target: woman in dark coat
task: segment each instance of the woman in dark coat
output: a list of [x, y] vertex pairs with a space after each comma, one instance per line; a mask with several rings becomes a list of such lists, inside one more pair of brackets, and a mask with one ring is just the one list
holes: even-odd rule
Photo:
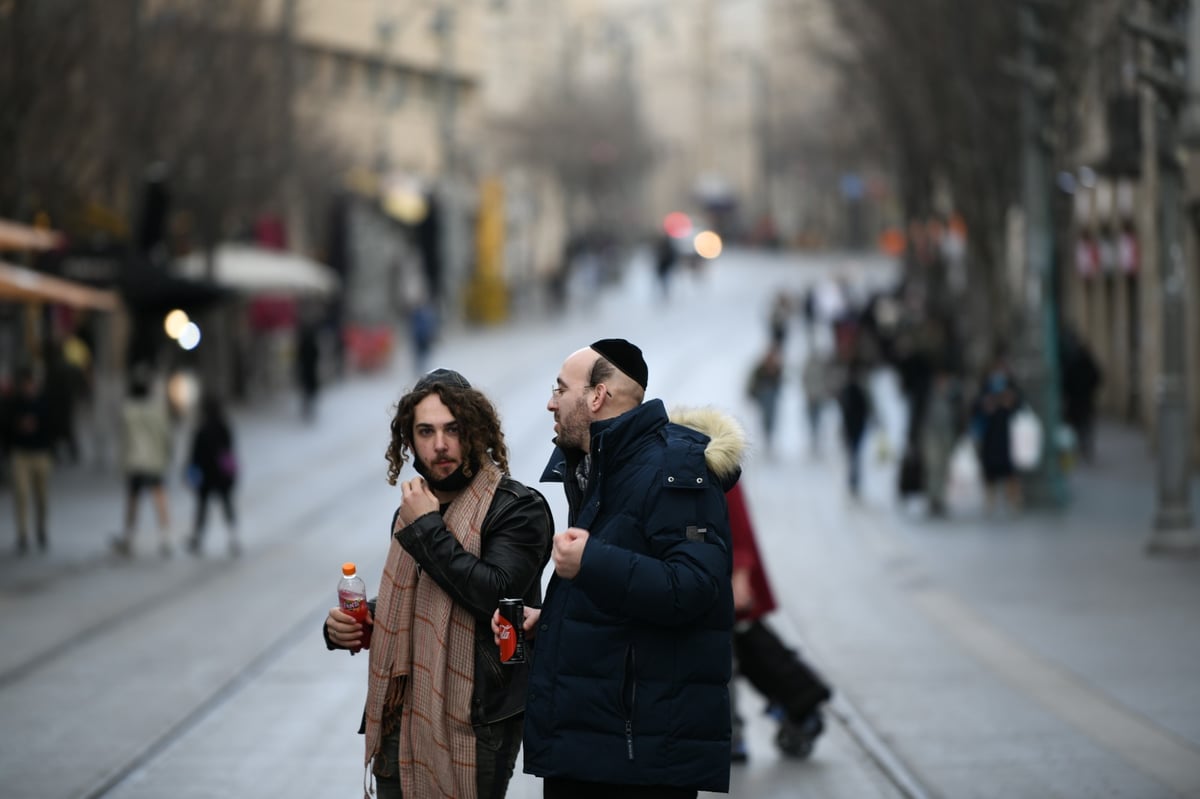
[[854, 498], [858, 498], [861, 484], [861, 450], [867, 427], [873, 415], [872, 405], [869, 392], [864, 384], [861, 363], [856, 360], [851, 362], [847, 370], [845, 381], [837, 396], [837, 400], [842, 414], [842, 437], [847, 460], [848, 472], [847, 478], [849, 491]]
[[976, 445], [986, 490], [986, 499], [989, 510], [993, 507], [995, 490], [1000, 483], [1005, 486], [1008, 502], [1013, 509], [1019, 509], [1022, 503], [1020, 479], [1013, 461], [1010, 440], [1010, 429], [1012, 418], [1021, 406], [1023, 399], [1004, 358], [998, 355], [983, 381], [973, 404], [971, 430]]
[[236, 520], [232, 494], [237, 476], [237, 466], [232, 431], [220, 400], [215, 395], [206, 395], [202, 401], [200, 421], [194, 433], [188, 467], [188, 479], [197, 492], [195, 526], [187, 547], [192, 554], [199, 554], [202, 545], [206, 521], [206, 510], [210, 495], [215, 494], [223, 505], [229, 539], [229, 550], [232, 557], [240, 554], [240, 545], [236, 530]]
[[1078, 438], [1080, 453], [1090, 462], [1094, 455], [1094, 429], [1096, 392], [1102, 383], [1102, 371], [1087, 345], [1078, 335], [1068, 328], [1064, 332], [1060, 359], [1062, 372], [1063, 418], [1074, 430]]

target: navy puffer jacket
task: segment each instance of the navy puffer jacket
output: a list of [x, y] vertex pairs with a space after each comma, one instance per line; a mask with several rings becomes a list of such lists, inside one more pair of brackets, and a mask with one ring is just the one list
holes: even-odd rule
[[744, 440], [741, 429], [732, 419], [713, 410], [690, 412], [686, 425], [671, 423], [660, 400], [651, 400], [621, 416], [591, 424], [591, 461], [585, 494], [572, 475], [582, 455], [556, 450], [542, 481], [565, 481], [571, 524], [590, 531], [579, 574], [571, 581], [552, 576], [535, 636], [524, 731], [524, 769], [534, 775], [615, 784], [666, 785], [712, 791], [729, 790], [730, 712], [727, 688], [731, 667], [730, 637], [733, 618], [731, 583], [731, 543], [724, 492], [737, 479]]

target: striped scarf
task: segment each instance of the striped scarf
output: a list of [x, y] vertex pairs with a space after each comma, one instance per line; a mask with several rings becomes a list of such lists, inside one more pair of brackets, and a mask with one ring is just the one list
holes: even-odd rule
[[[371, 762], [379, 750], [384, 718], [402, 706], [399, 760], [402, 791], [405, 799], [476, 799], [476, 741], [471, 722], [471, 703], [474, 681], [475, 618], [464, 608], [458, 605], [431, 579], [423, 579], [415, 561], [393, 537], [378, 596], [369, 661], [370, 669], [366, 709], [366, 764], [369, 776]], [[446, 525], [467, 552], [479, 557], [482, 524], [502, 475], [498, 467], [489, 461], [483, 463], [472, 482], [451, 502], [444, 515]]]

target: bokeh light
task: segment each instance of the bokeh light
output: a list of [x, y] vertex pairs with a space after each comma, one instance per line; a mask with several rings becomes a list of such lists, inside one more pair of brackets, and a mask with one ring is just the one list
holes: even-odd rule
[[690, 233], [692, 229], [692, 223], [690, 217], [685, 213], [676, 211], [666, 215], [663, 222], [663, 229], [670, 236], [676, 238], [684, 237]]
[[186, 312], [180, 309], [173, 309], [165, 316], [164, 323], [164, 329], [168, 336], [174, 339], [178, 340], [185, 329], [190, 322], [190, 318]]
[[714, 259], [720, 255], [722, 251], [722, 241], [719, 235], [713, 231], [705, 230], [697, 234], [693, 240], [693, 245], [697, 254], [706, 259]]
[[199, 327], [193, 322], [188, 321], [177, 338], [179, 345], [182, 349], [190, 351], [196, 348], [200, 342], [201, 338], [201, 332]]

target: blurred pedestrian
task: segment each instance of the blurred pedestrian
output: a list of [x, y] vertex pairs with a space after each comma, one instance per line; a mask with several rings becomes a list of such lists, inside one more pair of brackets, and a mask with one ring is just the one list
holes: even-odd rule
[[168, 558], [172, 553], [169, 506], [165, 486], [165, 475], [171, 460], [171, 425], [168, 404], [154, 387], [150, 367], [141, 363], [133, 368], [130, 381], [129, 393], [122, 407], [122, 434], [121, 463], [126, 482], [125, 523], [123, 534], [112, 540], [112, 547], [119, 555], [131, 556], [137, 527], [138, 506], [142, 492], [147, 490], [151, 493], [157, 517], [160, 540], [160, 554]]
[[861, 481], [861, 455], [862, 445], [868, 424], [873, 415], [872, 404], [869, 393], [864, 383], [863, 368], [857, 360], [852, 360], [846, 369], [844, 381], [837, 394], [838, 405], [841, 411], [842, 423], [841, 427], [843, 446], [847, 461], [847, 484], [851, 496], [857, 499], [860, 495]]
[[750, 374], [747, 384], [747, 394], [755, 403], [758, 409], [764, 444], [768, 453], [773, 451], [779, 395], [782, 387], [783, 371], [782, 344], [772, 340], [767, 351], [755, 364]]
[[32, 366], [25, 365], [18, 369], [16, 383], [16, 391], [10, 402], [9, 414], [4, 417], [8, 429], [6, 437], [11, 451], [10, 462], [13, 482], [18, 554], [25, 555], [29, 548], [29, 529], [27, 511], [31, 505], [38, 548], [44, 552], [48, 547], [48, 501], [49, 481], [53, 466], [53, 429], [50, 406], [41, 383]]
[[821, 312], [824, 319], [828, 321], [836, 358], [840, 364], [847, 364], [854, 360], [860, 360], [861, 317], [860, 310], [854, 299], [849, 278], [844, 275], [838, 275], [834, 281], [823, 284], [824, 289], [820, 296]]
[[52, 455], [57, 462], [78, 463], [80, 454], [76, 431], [76, 415], [78, 402], [79, 380], [74, 369], [64, 356], [62, 344], [55, 336], [46, 340], [44, 348], [44, 377], [42, 387], [48, 413]]
[[424, 375], [428, 370], [428, 363], [433, 345], [436, 339], [438, 330], [438, 322], [437, 313], [433, 303], [428, 299], [420, 299], [412, 309], [410, 319], [410, 331], [412, 338], [414, 364], [418, 375]]
[[[390, 526], [391, 542], [377, 600], [371, 600], [368, 690], [362, 730], [366, 736], [365, 763], [376, 784], [378, 799], [409, 797], [503, 797], [520, 748], [528, 664], [501, 664], [490, 621], [501, 599], [520, 597], [530, 609], [541, 604], [540, 574], [549, 558], [554, 520], [543, 496], [508, 475], [508, 453], [497, 412], [491, 402], [458, 372], [439, 368], [422, 377], [397, 405], [387, 452], [389, 484], [395, 485], [400, 471], [411, 455], [418, 476], [401, 484], [402, 500]], [[338, 607], [330, 610], [323, 628], [327, 647], [354, 650], [362, 646], [363, 627]]]
[[77, 462], [81, 455], [80, 439], [87, 442], [83, 448], [87, 450], [84, 457], [99, 464], [100, 458], [95, 446], [94, 381], [91, 347], [82, 329], [77, 329], [64, 339], [62, 345], [62, 354], [71, 389], [73, 412], [70, 431], [70, 446]]
[[234, 557], [240, 555], [241, 547], [237, 532], [233, 491], [238, 477], [238, 462], [232, 429], [220, 397], [207, 392], [201, 400], [199, 421], [193, 435], [187, 469], [188, 480], [196, 492], [196, 505], [194, 527], [187, 544], [189, 553], [199, 554], [203, 545], [209, 497], [215, 496], [221, 503], [226, 524], [229, 554]]
[[316, 324], [308, 321], [302, 321], [297, 330], [296, 366], [297, 370], [297, 379], [301, 400], [301, 415], [304, 420], [310, 422], [315, 419], [317, 398], [320, 386], [320, 352], [319, 329]]
[[1006, 357], [1002, 351], [997, 351], [988, 372], [982, 380], [972, 405], [971, 431], [976, 446], [985, 485], [987, 510], [994, 510], [998, 487], [1003, 486], [1010, 509], [1019, 510], [1022, 504], [1021, 482], [1012, 457], [1010, 428], [1012, 419], [1023, 402], [1023, 397], [1008, 366]]
[[730, 768], [728, 690], [731, 666], [732, 593], [730, 541], [724, 491], [737, 480], [745, 440], [736, 421], [715, 411], [675, 412], [670, 419], [661, 400], [643, 401], [649, 373], [640, 349], [624, 339], [603, 339], [570, 355], [563, 364], [546, 407], [555, 418], [556, 447], [542, 480], [563, 482], [569, 510], [569, 528], [554, 537], [554, 567], [543, 610], [528, 614], [526, 629], [537, 634], [531, 677], [524, 741], [525, 772], [542, 777], [545, 799], [590, 799], [594, 797], [696, 797], [698, 790], [727, 792]]
[[1063, 417], [1075, 432], [1081, 454], [1088, 462], [1094, 459], [1095, 400], [1097, 392], [1103, 381], [1103, 374], [1098, 363], [1084, 340], [1068, 326], [1063, 332], [1063, 342], [1061, 350]]
[[792, 301], [786, 292], [780, 289], [775, 294], [769, 315], [768, 324], [770, 340], [782, 349], [785, 343], [793, 311]]
[[831, 365], [814, 347], [810, 345], [803, 364], [801, 377], [806, 425], [808, 431], [810, 452], [815, 458], [821, 455], [820, 426], [823, 409], [830, 398]]
[[804, 291], [801, 308], [806, 340], [811, 350], [815, 342], [814, 338], [818, 316], [818, 306], [817, 287], [815, 283], [810, 283]]
[[765, 617], [776, 608], [776, 602], [757, 543], [744, 492], [739, 482], [726, 492], [733, 549], [732, 583], [735, 613], [733, 677], [730, 682], [730, 703], [732, 718], [731, 759], [735, 763], [748, 761], [749, 755], [743, 733], [744, 723], [739, 713], [735, 677], [742, 674], [770, 703], [768, 712], [780, 722], [775, 741], [785, 755], [807, 757], [824, 728], [821, 707], [831, 696], [830, 687], [792, 650], [788, 649], [765, 623]]
[[904, 446], [906, 452], [919, 450], [929, 394], [935, 368], [935, 361], [925, 341], [927, 329], [932, 326], [922, 319], [913, 322], [898, 333], [895, 344], [895, 364], [901, 390], [908, 408]]
[[563, 245], [561, 257], [557, 268], [548, 277], [548, 294], [553, 312], [562, 313], [568, 309], [570, 298], [570, 287], [574, 277], [574, 266], [583, 246], [583, 240], [581, 235], [574, 233], [566, 235]]
[[674, 239], [670, 234], [664, 231], [657, 241], [655, 254], [656, 260], [656, 273], [659, 285], [661, 300], [666, 301], [669, 297], [669, 289], [671, 278], [678, 260], [678, 254]]
[[926, 401], [925, 420], [921, 430], [921, 448], [923, 456], [925, 487], [930, 515], [937, 517], [947, 515], [946, 492], [949, 479], [951, 458], [961, 432], [964, 402], [960, 383], [949, 367], [945, 363], [937, 365]]

